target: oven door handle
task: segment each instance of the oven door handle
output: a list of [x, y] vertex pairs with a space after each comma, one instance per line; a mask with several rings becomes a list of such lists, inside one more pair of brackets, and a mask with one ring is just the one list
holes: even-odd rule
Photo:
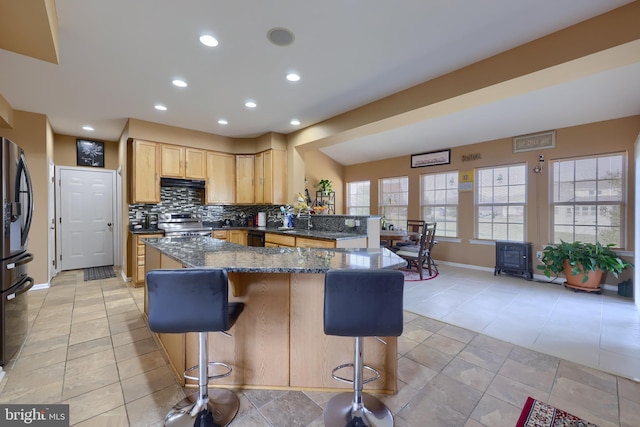
[[18, 289], [14, 292], [6, 296], [8, 301], [13, 299], [17, 296], [22, 294], [26, 292], [33, 287], [34, 283], [34, 279], [28, 276], [23, 276], [23, 277], [17, 285]]
[[16, 261], [7, 265], [7, 269], [12, 269], [18, 266], [31, 262], [33, 259], [33, 255], [30, 253], [25, 253]]

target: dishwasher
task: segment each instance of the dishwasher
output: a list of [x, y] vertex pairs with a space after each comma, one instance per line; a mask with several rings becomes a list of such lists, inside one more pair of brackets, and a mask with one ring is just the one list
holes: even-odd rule
[[247, 245], [251, 247], [265, 247], [265, 232], [261, 230], [248, 230], [247, 239]]

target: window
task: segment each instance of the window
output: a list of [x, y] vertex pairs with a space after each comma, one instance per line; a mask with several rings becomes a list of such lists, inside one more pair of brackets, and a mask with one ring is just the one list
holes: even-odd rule
[[552, 187], [551, 191], [552, 209], [552, 241], [559, 244], [561, 240], [569, 242], [578, 241], [592, 243], [613, 244], [615, 248], [624, 248], [624, 229], [626, 190], [626, 154], [614, 154], [585, 158], [577, 158], [552, 162]]
[[525, 241], [526, 185], [526, 164], [477, 169], [476, 218], [477, 239]]
[[406, 229], [406, 225], [408, 208], [408, 177], [383, 178], [379, 182], [379, 211], [383, 217], [383, 226], [393, 224], [396, 229], [401, 228]]
[[347, 213], [350, 215], [370, 215], [370, 181], [359, 181], [357, 182], [353, 182], [347, 183]]
[[458, 172], [451, 172], [421, 175], [421, 200], [422, 218], [427, 222], [437, 222], [436, 234], [440, 236], [453, 237], [457, 237], [458, 233], [457, 228], [458, 206]]

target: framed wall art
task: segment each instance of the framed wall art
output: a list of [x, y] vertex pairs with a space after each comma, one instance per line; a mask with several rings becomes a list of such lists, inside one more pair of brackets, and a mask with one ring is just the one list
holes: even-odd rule
[[81, 139], [77, 139], [77, 166], [104, 167], [104, 142], [93, 141]]
[[556, 145], [556, 132], [553, 130], [539, 133], [517, 136], [513, 138], [513, 151], [514, 153], [544, 149], [554, 148]]
[[411, 167], [413, 168], [439, 165], [450, 164], [451, 160], [451, 149], [436, 151], [418, 154], [411, 155]]

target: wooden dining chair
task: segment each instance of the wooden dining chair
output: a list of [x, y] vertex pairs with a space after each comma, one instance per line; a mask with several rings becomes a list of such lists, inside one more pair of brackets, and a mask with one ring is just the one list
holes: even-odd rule
[[433, 229], [427, 230], [426, 226], [420, 235], [419, 244], [409, 245], [400, 247], [396, 254], [407, 261], [409, 268], [416, 267], [418, 271], [421, 281], [423, 278], [423, 268], [424, 264], [427, 260], [427, 244], [431, 238], [429, 235]]
[[418, 244], [422, 233], [425, 222], [424, 220], [407, 220], [407, 232], [411, 233], [415, 233], [415, 235], [409, 237], [409, 240], [405, 241], [399, 241], [390, 249], [395, 252], [399, 250], [405, 246], [412, 246]]

